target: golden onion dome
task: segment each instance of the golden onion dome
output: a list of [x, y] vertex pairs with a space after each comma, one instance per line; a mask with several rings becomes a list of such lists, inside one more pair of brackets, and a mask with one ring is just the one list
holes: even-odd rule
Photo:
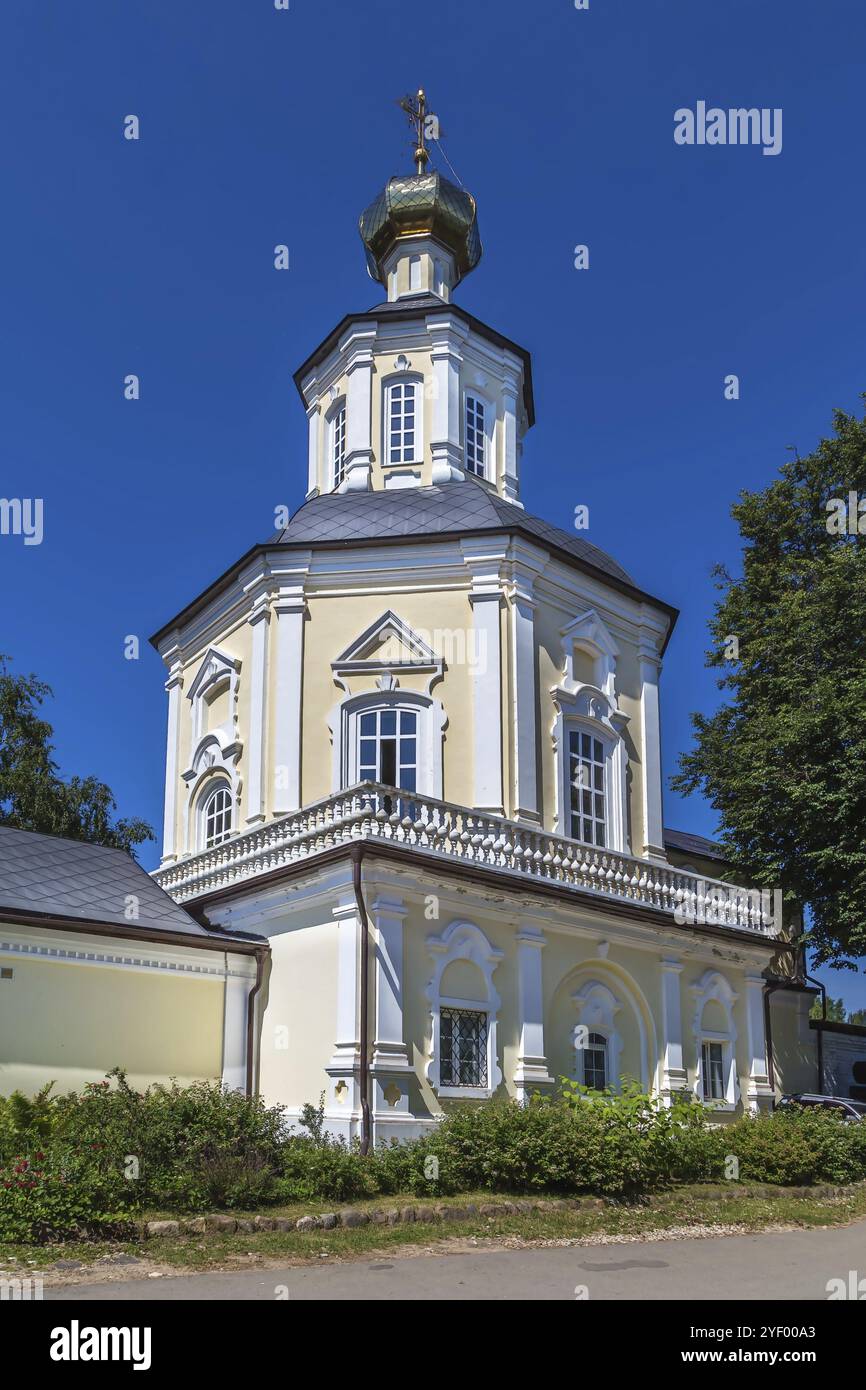
[[433, 171], [393, 177], [359, 218], [359, 231], [364, 244], [369, 272], [373, 278], [384, 284], [383, 264], [398, 240], [425, 235], [439, 243], [453, 255], [455, 267], [454, 285], [478, 264], [482, 251], [477, 221], [475, 200], [471, 194], [459, 188], [437, 172]]

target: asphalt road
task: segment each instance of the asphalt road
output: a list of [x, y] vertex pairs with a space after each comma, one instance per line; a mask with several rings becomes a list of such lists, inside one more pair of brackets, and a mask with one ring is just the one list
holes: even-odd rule
[[45, 1289], [45, 1301], [232, 1300], [394, 1300], [574, 1300], [577, 1296], [594, 1300], [826, 1300], [828, 1279], [849, 1280], [851, 1270], [866, 1281], [866, 1221], [846, 1228], [592, 1246], [391, 1257], [377, 1260], [212, 1273]]

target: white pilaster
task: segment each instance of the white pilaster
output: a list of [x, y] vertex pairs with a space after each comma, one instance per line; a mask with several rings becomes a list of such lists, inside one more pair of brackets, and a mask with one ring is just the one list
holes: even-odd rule
[[687, 1090], [688, 1078], [684, 1065], [683, 1050], [680, 976], [684, 967], [677, 957], [663, 957], [661, 962], [662, 980], [662, 1016], [664, 1047], [662, 1096], [668, 1104], [674, 1092]]
[[432, 480], [435, 484], [463, 478], [464, 457], [461, 436], [461, 410], [460, 369], [463, 360], [460, 345], [468, 331], [463, 322], [447, 317], [427, 319], [427, 326], [432, 338], [433, 401], [431, 438]]
[[327, 486], [320, 489], [319, 480], [319, 470], [321, 427], [321, 412], [318, 402], [307, 409], [308, 427], [308, 487], [306, 497], [310, 498], [319, 491], [325, 491]]
[[749, 1058], [749, 1072], [746, 1098], [749, 1109], [754, 1113], [761, 1109], [769, 1108], [773, 1098], [773, 1091], [769, 1080], [765, 1029], [764, 1000], [765, 979], [761, 973], [754, 971], [745, 973], [745, 1003], [747, 1022], [747, 1038]]
[[520, 500], [518, 407], [520, 387], [520, 369], [518, 365], [503, 379], [502, 386], [503, 414], [503, 460], [502, 487], [503, 495], [511, 502], [522, 507]]
[[267, 652], [269, 613], [267, 595], [261, 595], [254, 605], [248, 620], [252, 628], [252, 657], [250, 674], [249, 709], [249, 736], [246, 748], [246, 769], [247, 825], [259, 824], [265, 817], [265, 788], [267, 745], [267, 695], [268, 691], [267, 668]]
[[464, 555], [472, 576], [472, 587], [469, 594], [473, 625], [472, 641], [469, 657], [471, 670], [474, 768], [473, 806], [477, 809], [503, 814], [502, 690], [501, 685], [501, 609], [502, 587], [499, 568], [505, 557], [505, 549], [484, 554], [464, 544]]
[[401, 899], [377, 898], [370, 909], [375, 933], [373, 994], [374, 998], [374, 1033], [371, 1068], [374, 1085], [374, 1113], [388, 1117], [409, 1115], [409, 1081], [413, 1074], [404, 1037], [403, 1011], [404, 997], [403, 944], [404, 921], [407, 911]]
[[529, 926], [521, 926], [517, 932], [518, 1008], [519, 1039], [517, 1065], [514, 1075], [515, 1088], [519, 1100], [526, 1101], [533, 1086], [553, 1085], [554, 1079], [548, 1073], [544, 1038], [542, 955], [546, 942], [543, 932]]
[[543, 556], [514, 541], [519, 560], [514, 566], [511, 599], [511, 624], [513, 715], [512, 736], [514, 779], [514, 818], [537, 823], [540, 819], [539, 810], [536, 750], [537, 717], [538, 705], [534, 618], [536, 605], [534, 597], [534, 578], [543, 565]]
[[347, 396], [347, 427], [345, 481], [347, 490], [368, 490], [370, 486], [373, 460], [372, 415], [373, 347], [376, 331], [373, 327], [369, 330], [354, 329], [351, 338], [340, 347], [349, 349], [347, 368], [348, 381]]
[[179, 659], [172, 663], [165, 687], [168, 694], [168, 713], [164, 799], [163, 866], [176, 859], [177, 809], [180, 712], [183, 679], [181, 663]]
[[655, 644], [643, 638], [640, 645], [639, 675], [641, 694], [640, 710], [641, 715], [643, 839], [643, 854], [648, 857], [665, 858], [663, 820], [661, 748], [659, 698], [658, 685], [661, 665]]
[[223, 1046], [221, 1077], [223, 1084], [232, 1089], [244, 1090], [246, 1085], [247, 1061], [247, 1025], [249, 993], [255, 982], [255, 964], [248, 958], [234, 957], [235, 967], [230, 973], [228, 966], [226, 971], [224, 1001]]
[[330, 1088], [326, 1098], [326, 1111], [332, 1132], [349, 1137], [355, 1132], [360, 1114], [359, 1066], [360, 1062], [360, 993], [359, 984], [360, 962], [360, 921], [353, 893], [347, 894], [331, 912], [337, 926], [337, 1002], [336, 1035], [333, 1054], [325, 1070], [330, 1078]]
[[305, 560], [299, 559], [294, 571], [286, 570], [280, 575], [282, 582], [272, 608], [276, 624], [275, 641], [276, 670], [273, 749], [274, 762], [272, 796], [274, 814], [282, 814], [299, 808], [301, 793], [300, 777], [302, 726], [302, 693], [305, 609], [304, 582], [309, 562], [308, 553]]

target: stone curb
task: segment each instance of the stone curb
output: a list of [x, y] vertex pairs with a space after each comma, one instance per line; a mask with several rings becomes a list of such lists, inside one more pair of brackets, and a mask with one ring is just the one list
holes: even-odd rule
[[[417, 1222], [428, 1223], [459, 1222], [476, 1217], [491, 1218], [509, 1215], [600, 1208], [613, 1204], [599, 1196], [541, 1200], [503, 1200], [459, 1206], [421, 1204], [399, 1208], [367, 1209], [348, 1208], [316, 1215], [308, 1214], [298, 1219], [258, 1215], [253, 1218], [237, 1218], [221, 1213], [211, 1213], [188, 1219], [150, 1221], [144, 1224], [143, 1233], [147, 1237], [201, 1234], [271, 1231], [286, 1232], [358, 1228], [369, 1224], [392, 1225]], [[689, 1199], [699, 1202], [735, 1197], [761, 1199], [776, 1197], [811, 1198], [837, 1198], [857, 1190], [860, 1184], [850, 1186], [776, 1187], [769, 1185], [752, 1185], [739, 1190], [734, 1186], [708, 1186], [688, 1191]], [[649, 1206], [661, 1205], [683, 1192], [673, 1188], [664, 1193], [653, 1194], [645, 1200]]]

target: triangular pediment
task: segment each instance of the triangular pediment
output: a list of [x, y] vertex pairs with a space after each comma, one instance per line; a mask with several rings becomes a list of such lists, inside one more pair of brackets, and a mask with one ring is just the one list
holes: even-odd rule
[[402, 666], [424, 669], [439, 668], [441, 662], [426, 640], [389, 609], [380, 618], [361, 633], [331, 665], [335, 672], [373, 667], [387, 669]]

